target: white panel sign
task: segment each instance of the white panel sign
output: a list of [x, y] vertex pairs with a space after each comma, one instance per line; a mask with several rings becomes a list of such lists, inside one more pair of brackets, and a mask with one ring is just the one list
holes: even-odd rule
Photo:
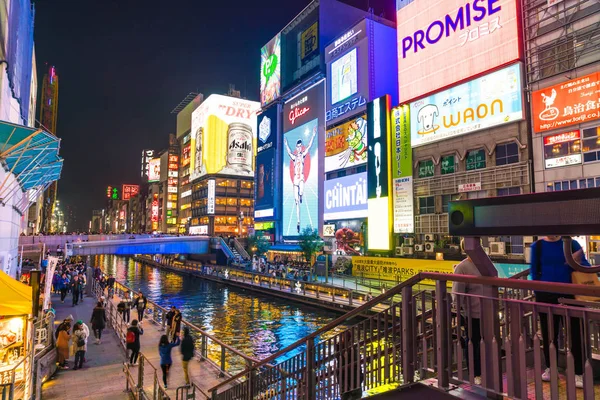
[[207, 214], [212, 215], [214, 215], [215, 211], [215, 198], [216, 184], [214, 179], [212, 179], [208, 181], [208, 199], [207, 210]]
[[393, 195], [394, 213], [394, 233], [414, 233], [414, 215], [413, 192], [413, 181], [411, 176], [394, 179], [393, 183], [394, 189]]

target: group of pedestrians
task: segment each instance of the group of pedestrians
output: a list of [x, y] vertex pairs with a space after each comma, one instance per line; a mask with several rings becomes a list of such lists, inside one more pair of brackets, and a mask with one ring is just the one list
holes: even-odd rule
[[[82, 368], [85, 361], [85, 356], [87, 349], [88, 340], [90, 336], [90, 331], [88, 326], [81, 320], [77, 321], [73, 326], [73, 318], [71, 314], [60, 323], [55, 332], [56, 345], [58, 356], [58, 364], [61, 369], [69, 369], [67, 360], [74, 355], [74, 360], [73, 371]], [[93, 311], [90, 320], [97, 345], [101, 344], [101, 338], [102, 332], [106, 325], [107, 318], [103, 303], [99, 301]]]
[[87, 284], [86, 275], [86, 268], [83, 263], [69, 264], [66, 262], [62, 262], [57, 266], [52, 279], [52, 288], [54, 293], [60, 293], [60, 297], [61, 303], [64, 303], [66, 297], [69, 292], [72, 296], [72, 304], [74, 308], [81, 301], [83, 301], [85, 289]]

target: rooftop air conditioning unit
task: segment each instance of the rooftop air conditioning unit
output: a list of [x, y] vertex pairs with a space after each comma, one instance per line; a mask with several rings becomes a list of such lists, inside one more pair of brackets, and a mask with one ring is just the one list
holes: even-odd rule
[[435, 234], [425, 234], [425, 241], [427, 242], [431, 242], [435, 240], [434, 235]]
[[403, 254], [403, 248], [401, 247], [395, 247], [395, 255], [398, 256], [402, 256]]
[[505, 244], [504, 242], [490, 242], [490, 255], [506, 255], [506, 251]]
[[406, 246], [402, 248], [402, 250], [404, 255], [413, 255], [413, 247]]
[[422, 244], [415, 244], [414, 247], [414, 251], [419, 252], [423, 252], [424, 250], [424, 245]]
[[406, 246], [413, 246], [414, 244], [414, 238], [410, 237], [406, 238], [404, 238], [404, 242], [403, 245]]
[[435, 244], [432, 242], [426, 242], [425, 245], [425, 252], [429, 253], [433, 253], [434, 251]]

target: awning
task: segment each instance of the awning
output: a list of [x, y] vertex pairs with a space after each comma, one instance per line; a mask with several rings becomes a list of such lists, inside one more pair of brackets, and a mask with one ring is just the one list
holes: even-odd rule
[[0, 316], [10, 316], [31, 314], [32, 310], [32, 291], [31, 287], [15, 280], [2, 271], [0, 271], [0, 287], [3, 287], [0, 291]]
[[299, 245], [289, 244], [278, 244], [270, 246], [269, 251], [275, 251], [294, 252], [301, 252], [301, 249]]
[[[60, 147], [60, 139], [50, 133], [42, 130], [0, 121], [0, 159], [7, 170], [15, 176], [22, 190], [26, 191], [31, 189], [47, 187], [49, 183], [59, 179], [62, 169], [63, 161], [58, 155]], [[16, 193], [15, 185], [7, 184], [8, 178], [0, 185], [0, 199], [6, 200]]]

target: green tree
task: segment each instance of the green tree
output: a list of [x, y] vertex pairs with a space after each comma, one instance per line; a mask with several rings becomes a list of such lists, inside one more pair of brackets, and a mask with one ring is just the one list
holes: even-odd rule
[[323, 240], [319, 237], [318, 230], [307, 227], [302, 230], [302, 231], [298, 238], [299, 244], [300, 247], [305, 259], [308, 263], [312, 263], [312, 259], [314, 255], [318, 252], [322, 250], [324, 244]]
[[247, 239], [247, 251], [252, 257], [253, 255], [262, 256], [269, 250], [270, 244], [268, 240], [265, 236], [261, 235], [250, 235]]

